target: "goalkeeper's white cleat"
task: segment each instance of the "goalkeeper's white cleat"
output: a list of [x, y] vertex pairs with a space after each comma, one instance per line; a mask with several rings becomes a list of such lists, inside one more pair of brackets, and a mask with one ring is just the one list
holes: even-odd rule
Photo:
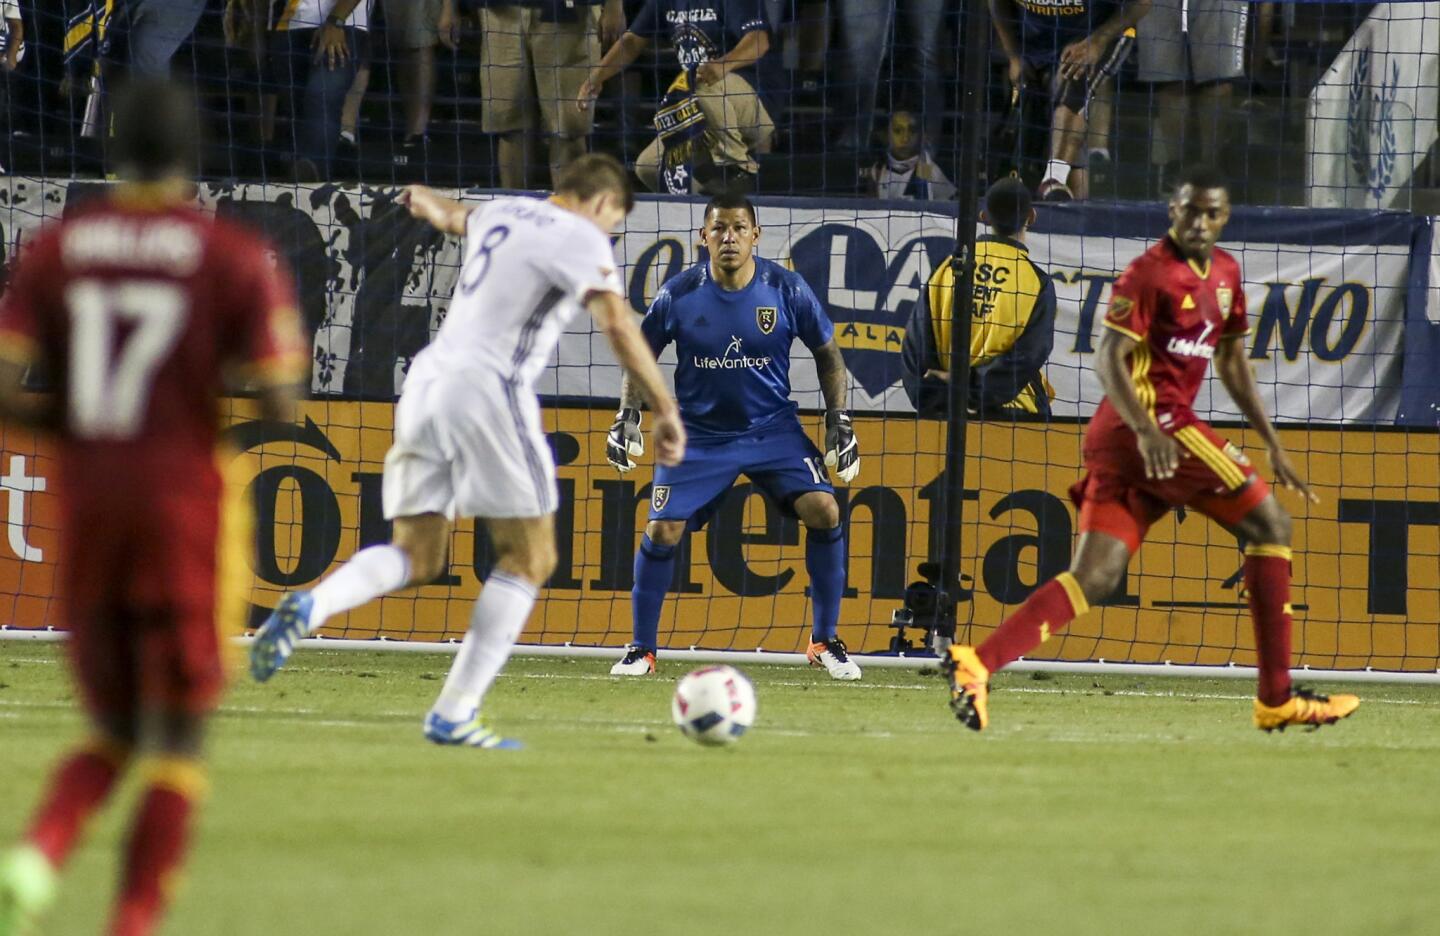
[[523, 744], [517, 740], [503, 737], [489, 728], [481, 721], [477, 710], [466, 720], [459, 722], [448, 721], [433, 711], [427, 714], [424, 723], [424, 736], [434, 744], [451, 746], [466, 746], [484, 749], [515, 750], [523, 749]]
[[54, 901], [58, 887], [58, 874], [43, 853], [32, 845], [22, 845], [14, 848], [0, 859], [0, 936], [35, 936], [39, 933], [38, 921]]
[[836, 637], [825, 641], [812, 642], [807, 649], [807, 658], [811, 666], [824, 667], [833, 679], [844, 681], [853, 681], [860, 680], [862, 676], [860, 667], [850, 658], [845, 644], [840, 638]]
[[255, 635], [250, 654], [251, 674], [256, 681], [264, 683], [285, 664], [299, 640], [310, 634], [309, 623], [314, 601], [308, 592], [296, 592], [285, 595]]
[[656, 670], [656, 652], [652, 649], [633, 644], [628, 644], [625, 649], [625, 655], [613, 665], [610, 671], [611, 676], [642, 676], [654, 674]]

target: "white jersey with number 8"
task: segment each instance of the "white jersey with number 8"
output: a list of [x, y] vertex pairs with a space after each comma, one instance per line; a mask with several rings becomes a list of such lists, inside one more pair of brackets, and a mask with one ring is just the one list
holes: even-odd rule
[[520, 197], [497, 198], [468, 217], [462, 266], [447, 315], [431, 345], [418, 355], [411, 369], [411, 377], [463, 368], [481, 367], [529, 388], [545, 368], [566, 326], [581, 310], [581, 302], [594, 291], [623, 294], [613, 250], [606, 235], [592, 222], [549, 201]]
[[395, 415], [395, 442], [386, 458], [383, 489], [386, 518], [435, 513], [456, 517], [532, 517], [552, 513], [558, 505], [553, 458], [546, 441], [533, 384], [547, 364], [567, 324], [578, 314], [585, 299], [598, 291], [623, 295], [613, 250], [606, 235], [592, 222], [549, 201], [507, 196], [472, 212], [468, 219], [463, 263], [447, 315], [432, 343], [412, 362]]

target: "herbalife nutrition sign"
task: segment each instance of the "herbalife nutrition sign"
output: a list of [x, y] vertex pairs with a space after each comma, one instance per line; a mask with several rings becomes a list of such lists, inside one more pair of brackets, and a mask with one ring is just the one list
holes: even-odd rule
[[1378, 3], [1310, 94], [1307, 124], [1309, 203], [1313, 207], [1404, 208], [1407, 204], [1396, 197], [1406, 189], [1416, 166], [1423, 159], [1437, 135], [1437, 111], [1440, 107], [1440, 2]]

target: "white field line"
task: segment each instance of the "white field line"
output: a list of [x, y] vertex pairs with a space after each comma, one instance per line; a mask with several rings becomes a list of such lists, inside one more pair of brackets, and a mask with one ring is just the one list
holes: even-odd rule
[[[994, 726], [984, 737], [974, 739], [973, 743], [993, 743], [1003, 740], [1092, 745], [1114, 744], [1189, 745], [1195, 742], [1182, 728], [1172, 732], [1090, 732], [1072, 729], [1057, 733], [1031, 730], [1024, 726]], [[292, 724], [323, 728], [364, 729], [392, 726], [395, 718], [414, 718], [415, 712], [379, 712], [367, 719], [314, 718], [316, 711], [307, 709], [262, 709], [251, 707], [221, 709], [221, 714], [263, 713], [272, 716], [265, 720], [273, 724]], [[934, 724], [917, 725], [907, 730], [867, 730], [848, 732], [827, 732], [768, 726], [762, 721], [755, 730], [758, 735], [794, 738], [838, 737], [889, 740], [949, 734], [968, 739], [969, 734], [954, 727], [949, 718], [941, 718]], [[570, 718], [560, 721], [512, 713], [503, 720], [510, 724], [544, 724], [550, 730], [635, 734], [642, 731], [667, 733], [673, 728], [667, 720], [631, 720]], [[1360, 749], [1379, 749], [1402, 752], [1435, 750], [1440, 744], [1406, 744], [1366, 741]], [[1307, 739], [1306, 744], [1335, 750], [1357, 750], [1354, 744], [1334, 734]], [[72, 709], [70, 704], [0, 700], [0, 708], [41, 709]], [[20, 712], [0, 711], [0, 719], [17, 719], [23, 717]]]
[[[1222, 701], [1246, 701], [1253, 697], [1248, 694], [1239, 694], [1166, 690], [1111, 689], [1104, 687], [1071, 688], [1006, 685], [995, 688], [997, 693], [1023, 693], [1043, 695], [1097, 694], [1121, 697], [1195, 699]], [[939, 683], [929, 685], [878, 683], [868, 681], [846, 682], [818, 679], [814, 681], [766, 680], [764, 686], [843, 692], [860, 691], [889, 691], [940, 692]], [[601, 682], [621, 684], [622, 678], [601, 674], [519, 673], [501, 673], [500, 679], [516, 679]], [[1363, 702], [1368, 705], [1403, 705], [1429, 707], [1440, 707], [1440, 700], [1394, 699], [1366, 697]], [[352, 667], [314, 667], [300, 665], [285, 668], [287, 673], [326, 674], [351, 674], [364, 669]], [[262, 713], [280, 712], [285, 710], [257, 707], [241, 707], [226, 705], [223, 710]], [[45, 665], [56, 664], [58, 660], [39, 658], [21, 658], [10, 661]], [[673, 681], [659, 676], [657, 681]]]
[[[1083, 745], [1191, 745], [1195, 740], [1182, 733], [1128, 732], [1103, 733], [1070, 730], [1062, 733], [1035, 733], [1022, 727], [994, 729], [969, 743], [987, 744], [1006, 740]], [[903, 731], [824, 732], [756, 725], [756, 735], [801, 739], [838, 737], [885, 741], [949, 734], [969, 740], [970, 734], [952, 727], [949, 719], [943, 719], [935, 725], [926, 725]], [[518, 725], [545, 723], [550, 730], [608, 734], [667, 733], [672, 729], [668, 722], [653, 720], [624, 721], [595, 719], [558, 722], [520, 716], [507, 716], [505, 722]], [[346, 729], [372, 729], [386, 726], [386, 722], [342, 719], [317, 719], [295, 714], [295, 710], [271, 713], [283, 716], [267, 720], [271, 723]], [[1362, 750], [1378, 749], [1400, 752], [1430, 751], [1440, 745], [1381, 743], [1366, 741]], [[1338, 750], [1355, 751], [1355, 746], [1336, 734], [1309, 739], [1307, 735], [1306, 745]], [[17, 719], [18, 713], [0, 712], [0, 718]]]

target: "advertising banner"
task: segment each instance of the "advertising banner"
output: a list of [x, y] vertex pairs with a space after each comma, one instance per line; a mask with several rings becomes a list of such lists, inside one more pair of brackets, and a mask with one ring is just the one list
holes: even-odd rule
[[[1278, 495], [1295, 513], [1294, 599], [1296, 663], [1318, 667], [1436, 670], [1440, 655], [1440, 436], [1428, 433], [1288, 429], [1283, 440], [1323, 500], [1308, 508], [1289, 494]], [[256, 507], [259, 546], [253, 559], [252, 625], [288, 590], [308, 587], [363, 545], [387, 538], [380, 500], [382, 460], [391, 438], [391, 404], [319, 400], [307, 404], [295, 425], [256, 422], [244, 401], [233, 404], [228, 437], [240, 460], [237, 473]], [[1044, 579], [1067, 567], [1076, 514], [1065, 491], [1079, 477], [1079, 425], [975, 425], [970, 428], [962, 570], [971, 594], [960, 610], [962, 637], [981, 638]], [[1251, 627], [1240, 582], [1242, 557], [1235, 540], [1201, 517], [1172, 515], [1155, 526], [1120, 593], [1038, 650], [1037, 658], [1218, 664], [1253, 661]], [[650, 460], [623, 478], [604, 462], [604, 434], [613, 416], [608, 409], [558, 408], [545, 411], [550, 442], [557, 461], [562, 504], [557, 518], [559, 564], [523, 640], [530, 643], [622, 646], [629, 638], [632, 563], [650, 494]], [[747, 484], [741, 483], [708, 527], [688, 537], [661, 624], [662, 645], [797, 651], [809, 641], [803, 531]], [[850, 530], [849, 594], [842, 607], [841, 634], [857, 652], [885, 651], [894, 632], [888, 624], [938, 528], [945, 428], [940, 423], [872, 416], [855, 421], [864, 461], [859, 479], [839, 492]], [[0, 452], [0, 497], [5, 500], [6, 535], [0, 545], [0, 624], [28, 628], [64, 625], [55, 590], [57, 474], [45, 447], [23, 431], [5, 426]], [[490, 560], [485, 543], [466, 522], [454, 537], [448, 569], [438, 582], [361, 609], [326, 630], [331, 636], [436, 640], [461, 638]], [[1229, 438], [1263, 458], [1246, 433], [1232, 431]]]
[[[1407, 313], [1424, 321], [1430, 258], [1429, 220], [1401, 213], [1237, 208], [1223, 244], [1240, 259], [1253, 334], [1247, 342], [1260, 385], [1276, 420], [1304, 425], [1396, 422], [1402, 394]], [[266, 230], [297, 275], [306, 322], [315, 336], [312, 392], [345, 399], [394, 400], [411, 359], [443, 320], [461, 261], [460, 243], [411, 218], [389, 189], [259, 185], [202, 185], [201, 203]], [[798, 270], [828, 309], [853, 379], [853, 407], [861, 412], [912, 412], [900, 383], [904, 326], [930, 275], [952, 252], [955, 218], [940, 206], [918, 211], [913, 203], [760, 199], [761, 253]], [[1046, 374], [1058, 393], [1053, 410], [1058, 417], [1088, 418], [1102, 395], [1090, 366], [1111, 284], [1128, 263], [1163, 235], [1168, 224], [1162, 205], [1095, 205], [1041, 206], [1040, 220], [1028, 238], [1033, 258], [1054, 277], [1059, 299], [1054, 350]], [[695, 261], [702, 202], [645, 197], [615, 240], [630, 303], [643, 310], [663, 282]], [[606, 344], [583, 317], [572, 326], [538, 388], [543, 395], [577, 402], [618, 398], [620, 372]], [[8, 258], [42, 223], [97, 189], [96, 184], [11, 179], [0, 180], [0, 216]], [[797, 348], [792, 376], [797, 399], [808, 409], [822, 406], [811, 356]], [[1206, 388], [1196, 409], [1215, 421], [1239, 417], [1227, 395]], [[491, 195], [462, 195], [479, 205]]]

